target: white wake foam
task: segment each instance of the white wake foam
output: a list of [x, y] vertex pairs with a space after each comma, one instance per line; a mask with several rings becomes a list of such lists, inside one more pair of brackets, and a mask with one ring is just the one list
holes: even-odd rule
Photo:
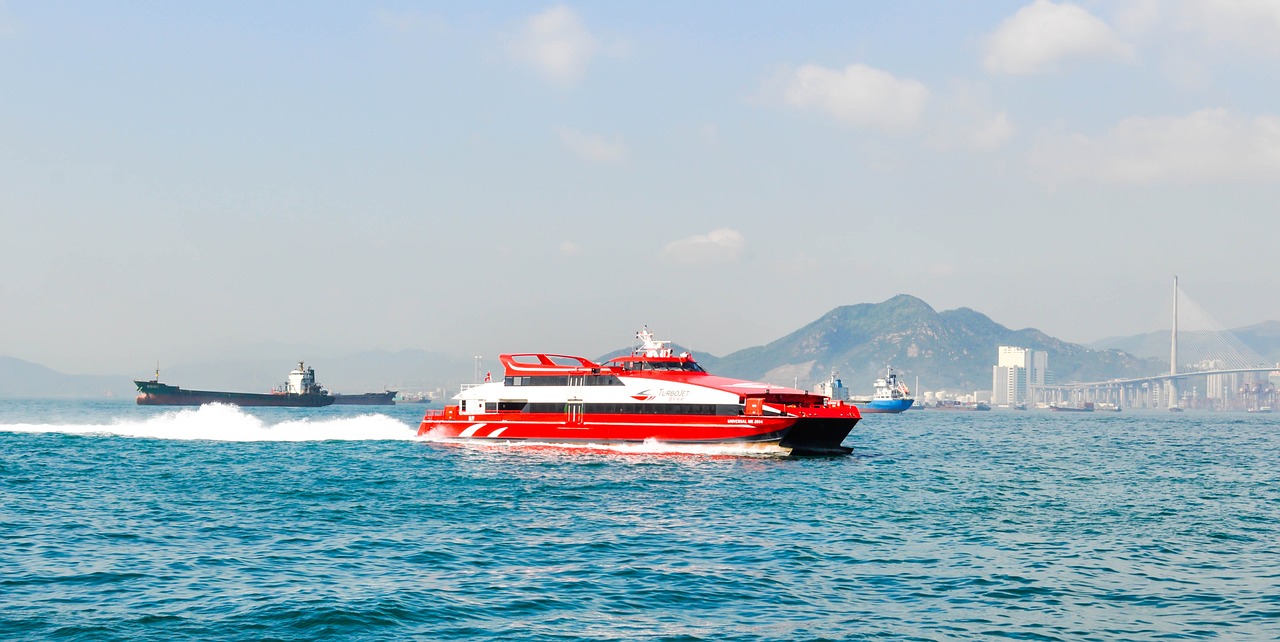
[[375, 414], [329, 419], [308, 418], [269, 424], [233, 405], [207, 404], [200, 407], [167, 412], [144, 420], [116, 420], [108, 424], [78, 424], [74, 425], [34, 424], [2, 425], [0, 429], [7, 432], [99, 435], [180, 440], [201, 440], [243, 442], [271, 441], [290, 442], [339, 440], [413, 440], [417, 429], [385, 415]]

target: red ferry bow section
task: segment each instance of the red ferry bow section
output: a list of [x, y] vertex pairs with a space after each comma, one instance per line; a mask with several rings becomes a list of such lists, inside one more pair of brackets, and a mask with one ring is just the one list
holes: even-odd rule
[[632, 354], [599, 364], [577, 356], [538, 353], [500, 355], [506, 373], [503, 380], [465, 387], [454, 399], [459, 403], [426, 412], [417, 434], [445, 439], [584, 444], [638, 443], [650, 440], [672, 444], [732, 444], [774, 446], [793, 456], [846, 454], [853, 450], [841, 444], [861, 417], [856, 407], [805, 391], [710, 375], [688, 354], [673, 355], [667, 341], [655, 341], [647, 328], [636, 335], [643, 343]]

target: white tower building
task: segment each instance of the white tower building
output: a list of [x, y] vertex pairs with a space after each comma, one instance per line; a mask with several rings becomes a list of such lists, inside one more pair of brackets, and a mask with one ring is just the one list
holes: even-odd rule
[[1048, 369], [1047, 353], [1020, 347], [998, 346], [998, 362], [993, 368], [993, 388], [992, 403], [996, 405], [1014, 405], [1027, 402], [1033, 387], [1043, 386], [1051, 382], [1052, 376]]

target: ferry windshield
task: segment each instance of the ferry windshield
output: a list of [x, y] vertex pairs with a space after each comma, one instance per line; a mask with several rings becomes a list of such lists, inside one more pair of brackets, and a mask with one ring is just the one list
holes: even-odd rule
[[704, 372], [706, 371], [694, 361], [661, 361], [640, 360], [622, 362], [621, 366], [629, 370], [637, 371], [642, 370], [673, 371]]

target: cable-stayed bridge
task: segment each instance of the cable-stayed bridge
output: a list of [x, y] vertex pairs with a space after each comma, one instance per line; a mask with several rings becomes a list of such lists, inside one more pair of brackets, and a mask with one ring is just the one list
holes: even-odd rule
[[1271, 373], [1280, 374], [1280, 364], [1274, 364], [1247, 346], [1178, 289], [1176, 276], [1174, 282], [1173, 324], [1170, 336], [1170, 369], [1168, 373], [1142, 378], [1036, 386], [1030, 392], [1038, 403], [1080, 403], [1087, 402], [1113, 404], [1117, 407], [1169, 409], [1201, 409], [1269, 411], [1279, 399], [1276, 387], [1270, 380]]

